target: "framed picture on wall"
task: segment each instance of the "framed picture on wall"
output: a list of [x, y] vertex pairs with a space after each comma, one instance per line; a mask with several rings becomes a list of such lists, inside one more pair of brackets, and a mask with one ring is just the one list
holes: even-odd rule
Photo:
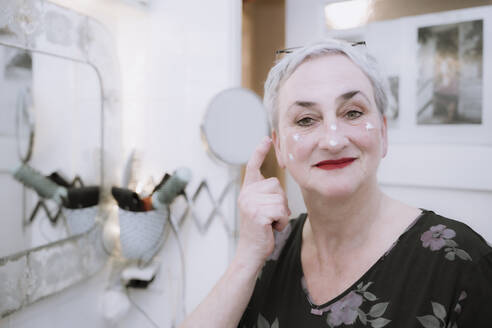
[[408, 80], [412, 85], [407, 91], [412, 116], [407, 134], [412, 135], [411, 140], [443, 144], [468, 145], [492, 145], [492, 99], [486, 91], [492, 88], [492, 71], [489, 67], [491, 56], [491, 32], [492, 6], [477, 7], [409, 17], [407, 26], [412, 29], [411, 40], [413, 60], [412, 71], [406, 72]]
[[421, 27], [418, 28], [418, 57], [417, 104], [417, 124], [482, 124], [483, 56], [483, 19], [462, 22]]

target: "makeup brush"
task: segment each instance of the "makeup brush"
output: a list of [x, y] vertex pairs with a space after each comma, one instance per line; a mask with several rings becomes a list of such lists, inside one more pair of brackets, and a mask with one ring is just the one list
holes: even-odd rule
[[54, 200], [60, 204], [63, 202], [63, 198], [66, 198], [68, 193], [66, 188], [58, 185], [54, 182], [49, 179], [33, 168], [26, 164], [22, 164], [21, 166], [14, 170], [13, 175], [15, 179], [23, 184], [28, 187], [34, 190], [40, 197]]
[[167, 208], [179, 194], [183, 193], [186, 186], [191, 179], [192, 174], [190, 169], [186, 167], [181, 167], [176, 170], [173, 175], [162, 181], [156, 188], [151, 196], [143, 200], [145, 204], [146, 210], [150, 207], [154, 209], [167, 209]]

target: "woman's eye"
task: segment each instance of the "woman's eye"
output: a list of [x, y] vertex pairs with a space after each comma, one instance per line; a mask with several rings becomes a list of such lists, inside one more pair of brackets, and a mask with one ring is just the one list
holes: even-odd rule
[[353, 120], [358, 118], [364, 114], [360, 111], [356, 110], [349, 110], [345, 115], [349, 120]]
[[310, 117], [306, 117], [297, 121], [296, 124], [300, 126], [308, 126], [314, 123], [314, 119]]

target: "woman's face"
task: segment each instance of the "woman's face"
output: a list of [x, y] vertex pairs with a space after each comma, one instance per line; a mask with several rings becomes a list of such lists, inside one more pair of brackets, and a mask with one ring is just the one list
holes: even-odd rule
[[308, 60], [299, 66], [295, 71], [284, 83], [279, 90], [278, 111], [279, 118], [278, 131], [274, 131], [273, 136], [277, 156], [280, 166], [286, 168], [303, 190], [314, 191], [326, 196], [342, 196], [351, 194], [365, 185], [369, 186], [376, 181], [376, 174], [381, 158], [385, 156], [387, 147], [386, 122], [381, 116], [375, 104], [372, 85], [364, 73], [345, 55], [327, 55]]

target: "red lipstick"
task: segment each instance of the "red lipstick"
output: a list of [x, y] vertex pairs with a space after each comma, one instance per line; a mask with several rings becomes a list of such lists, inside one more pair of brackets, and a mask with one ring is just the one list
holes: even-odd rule
[[341, 159], [321, 161], [315, 165], [315, 166], [321, 169], [326, 170], [331, 170], [344, 168], [352, 163], [357, 159], [355, 158], [339, 158]]

